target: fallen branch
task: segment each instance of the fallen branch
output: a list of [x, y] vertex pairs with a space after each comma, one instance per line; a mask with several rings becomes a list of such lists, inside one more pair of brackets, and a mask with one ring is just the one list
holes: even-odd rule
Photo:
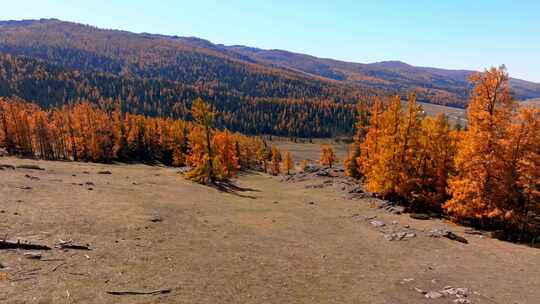
[[467, 244], [468, 242], [468, 240], [460, 236], [459, 236], [452, 232], [448, 231], [445, 235], [442, 235], [445, 237], [451, 240], [452, 240]]
[[89, 246], [89, 244], [84, 245], [80, 244], [73, 243], [73, 241], [72, 240], [66, 241], [60, 240], [56, 247], [61, 249], [65, 249], [84, 250], [91, 250]]
[[14, 241], [4, 240], [0, 240], [0, 250], [5, 249], [14, 249], [35, 250], [51, 250], [51, 248], [45, 245], [31, 243], [29, 242], [21, 242], [20, 240]]
[[173, 289], [160, 289], [162, 290], [146, 291], [107, 291], [108, 294], [115, 295], [148, 295], [167, 294], [173, 291], [171, 290]]
[[61, 263], [57, 265], [50, 271], [53, 272], [54, 272], [59, 268], [64, 265], [66, 265], [66, 263]]

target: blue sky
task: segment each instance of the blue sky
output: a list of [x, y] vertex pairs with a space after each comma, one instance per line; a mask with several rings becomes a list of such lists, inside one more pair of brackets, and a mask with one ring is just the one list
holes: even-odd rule
[[464, 0], [441, 1], [435, 0], [402, 1], [294, 0], [209, 0], [187, 1], [157, 0], [151, 1], [129, 0], [18, 0], [2, 3], [0, 10], [0, 19], [22, 19], [55, 18], [95, 25], [99, 27], [204, 38], [216, 43], [246, 45], [269, 49], [284, 49], [318, 56], [365, 63], [387, 60], [400, 60], [415, 65], [459, 69], [472, 69], [479, 70], [494, 65], [506, 64], [511, 76], [540, 82], [540, 1]]

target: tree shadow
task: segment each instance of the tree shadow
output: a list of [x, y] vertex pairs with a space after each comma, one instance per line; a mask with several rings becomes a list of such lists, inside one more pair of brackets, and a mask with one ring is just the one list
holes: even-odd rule
[[212, 184], [210, 186], [218, 190], [218, 191], [227, 193], [232, 194], [239, 197], [253, 199], [257, 199], [258, 197], [257, 196], [249, 195], [242, 194], [241, 192], [261, 192], [260, 190], [252, 188], [244, 187], [239, 186], [230, 181], [226, 181], [228, 182], [215, 182]]

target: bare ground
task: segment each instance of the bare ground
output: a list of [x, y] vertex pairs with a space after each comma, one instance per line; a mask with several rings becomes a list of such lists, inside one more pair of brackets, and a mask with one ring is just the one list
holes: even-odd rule
[[[395, 215], [373, 207], [369, 198], [353, 200], [334, 186], [306, 190], [305, 185], [322, 182], [328, 178], [300, 183], [283, 183], [282, 178], [253, 173], [239, 176], [237, 192], [227, 193], [186, 181], [174, 169], [136, 165], [109, 165], [21, 160], [13, 158], [0, 158], [0, 164], [37, 164], [46, 170], [6, 169], [0, 171], [0, 234], [53, 246], [59, 239], [91, 244], [91, 251], [53, 249], [44, 252], [41, 260], [27, 259], [20, 250], [0, 250], [1, 273], [8, 274], [0, 277], [0, 303], [394, 303], [454, 303], [455, 295], [428, 300], [420, 291], [440, 291], [446, 286], [467, 288], [470, 303], [540, 303], [540, 250], [483, 237], [462, 234], [464, 228], [439, 220], [418, 221], [404, 215]], [[429, 229], [446, 227], [466, 237], [469, 245], [445, 239], [427, 236]], [[401, 241], [387, 241], [379, 230], [402, 230], [415, 231], [417, 237]], [[111, 296], [107, 291], [150, 291], [171, 288], [168, 294]], [[373, 218], [386, 224], [382, 229], [371, 225]], [[103, 170], [110, 170], [110, 175], [97, 174]]]

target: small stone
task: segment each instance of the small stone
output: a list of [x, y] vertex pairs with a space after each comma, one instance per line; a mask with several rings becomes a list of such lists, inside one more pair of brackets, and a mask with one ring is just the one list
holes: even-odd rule
[[151, 219], [150, 220], [150, 221], [155, 223], [162, 222], [163, 220], [163, 218], [161, 216], [157, 215], [153, 215]]
[[431, 218], [430, 215], [421, 213], [411, 213], [410, 216], [411, 218], [421, 220], [429, 220]]
[[384, 238], [389, 241], [393, 241], [395, 236], [393, 235], [395, 234], [384, 234]]
[[379, 228], [380, 227], [384, 227], [385, 225], [385, 223], [381, 221], [374, 220], [370, 222], [372, 226]]
[[418, 292], [422, 294], [427, 294], [427, 292], [419, 288], [415, 287], [413, 288]]
[[[469, 295], [469, 290], [466, 288], [454, 288], [447, 286], [441, 291], [441, 293], [449, 295], [454, 295], [458, 297], [465, 297]], [[447, 288], [448, 287], [450, 288]]]
[[443, 294], [440, 293], [435, 291], [431, 291], [425, 294], [425, 296], [426, 298], [435, 299], [443, 297]]
[[27, 252], [23, 254], [26, 258], [31, 259], [41, 259], [42, 257], [41, 253], [37, 252]]
[[464, 304], [471, 304], [472, 302], [468, 299], [463, 298], [460, 298], [453, 300], [453, 303]]

